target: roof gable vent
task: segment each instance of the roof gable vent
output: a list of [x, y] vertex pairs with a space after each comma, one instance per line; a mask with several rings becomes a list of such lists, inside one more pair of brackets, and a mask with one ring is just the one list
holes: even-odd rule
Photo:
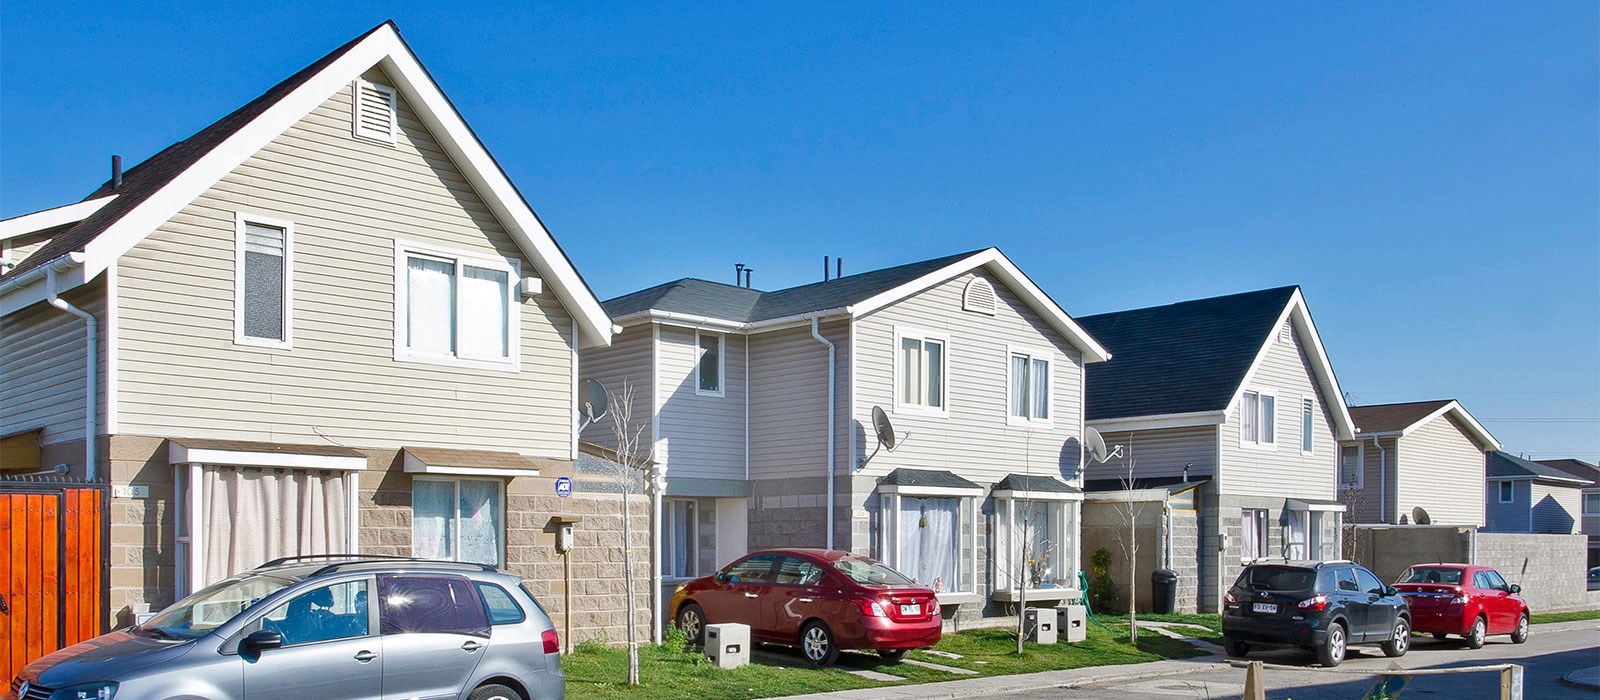
[[963, 293], [962, 308], [967, 311], [991, 315], [995, 315], [997, 306], [996, 294], [993, 287], [987, 280], [980, 277], [974, 277], [966, 286]]
[[1293, 336], [1292, 325], [1290, 321], [1285, 320], [1280, 329], [1278, 341], [1285, 344], [1292, 344], [1293, 340]]
[[397, 126], [397, 104], [396, 91], [392, 87], [357, 79], [352, 85], [353, 121], [353, 135], [359, 138], [369, 139], [391, 144], [396, 142]]

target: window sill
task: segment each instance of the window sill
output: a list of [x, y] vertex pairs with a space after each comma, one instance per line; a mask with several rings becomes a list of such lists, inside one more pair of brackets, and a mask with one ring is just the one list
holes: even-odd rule
[[982, 596], [976, 593], [936, 593], [936, 598], [941, 606], [960, 605], [964, 604], [979, 603], [983, 601]]
[[[1077, 588], [1063, 587], [1058, 588], [1026, 589], [1026, 600], [1030, 602], [1036, 602], [1078, 600], [1082, 597], [1081, 593]], [[996, 591], [991, 595], [991, 599], [996, 602], [1007, 603], [1018, 603], [1022, 597], [1021, 592], [1016, 589]]]
[[418, 354], [397, 350], [393, 358], [397, 362], [417, 364], [425, 364], [466, 369], [486, 370], [513, 373], [520, 373], [520, 362], [515, 358], [505, 361], [476, 360], [459, 358], [450, 356]]
[[1278, 452], [1276, 443], [1261, 443], [1240, 441], [1240, 447], [1244, 449], [1256, 450], [1270, 452]]
[[248, 336], [236, 335], [235, 340], [236, 345], [269, 349], [292, 350], [293, 348], [292, 340], [287, 340], [280, 341], [265, 339], [253, 338]]
[[894, 412], [899, 415], [907, 415], [937, 418], [949, 418], [949, 412], [947, 408], [933, 408], [925, 406], [902, 404], [896, 404]]
[[1038, 420], [1013, 416], [1007, 416], [1007, 425], [1015, 427], [1050, 430], [1053, 430], [1054, 426], [1053, 419], [1042, 419]]
[[724, 391], [712, 391], [697, 389], [694, 392], [696, 396], [716, 398], [724, 398], [726, 395]]

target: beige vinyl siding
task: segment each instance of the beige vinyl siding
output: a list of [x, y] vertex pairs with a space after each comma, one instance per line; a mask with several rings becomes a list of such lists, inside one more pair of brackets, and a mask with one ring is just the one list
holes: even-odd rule
[[1532, 532], [1541, 533], [1570, 534], [1576, 533], [1580, 527], [1581, 509], [1581, 488], [1534, 482], [1531, 486], [1531, 514]]
[[[896, 452], [879, 451], [861, 474], [878, 477], [898, 467], [947, 470], [986, 486], [1014, 472], [1077, 479], [1080, 456], [1084, 374], [1081, 354], [999, 281], [985, 271], [964, 274], [858, 319], [855, 419], [863, 426], [865, 438], [857, 443], [863, 457], [873, 450], [871, 408], [882, 405], [903, 439]], [[894, 374], [898, 352], [895, 328], [939, 333], [949, 337], [947, 396], [949, 417], [936, 417], [895, 411]], [[1049, 352], [1053, 355], [1051, 426], [1020, 426], [1008, 424], [1008, 349], [1012, 345]], [[998, 300], [996, 315], [962, 311], [962, 292], [974, 275], [982, 275], [994, 286]]]
[[744, 453], [745, 367], [745, 336], [719, 333], [723, 346], [723, 396], [696, 394], [697, 330], [660, 324], [657, 352], [657, 384], [662, 394], [659, 410], [659, 438], [656, 459], [667, 463], [671, 477], [743, 479], [745, 475]]
[[1168, 428], [1103, 434], [1108, 447], [1119, 445], [1124, 446], [1123, 457], [1113, 458], [1102, 464], [1090, 463], [1087, 468], [1087, 478], [1092, 481], [1121, 479], [1127, 477], [1128, 459], [1133, 461], [1136, 477], [1140, 479], [1182, 477], [1186, 464], [1192, 464], [1188, 471], [1189, 478], [1196, 481], [1210, 478], [1215, 474], [1217, 426], [1208, 425], [1177, 428]]
[[6, 257], [14, 264], [18, 264], [42, 247], [50, 242], [54, 236], [59, 234], [66, 227], [58, 227], [47, 231], [22, 236], [6, 241], [0, 241], [0, 257]]
[[[653, 368], [652, 363], [652, 325], [647, 323], [629, 327], [613, 337], [611, 346], [580, 349], [580, 373], [582, 379], [593, 379], [599, 381], [613, 397], [619, 400], [625, 387], [632, 390], [631, 425], [635, 428], [642, 426], [644, 447], [648, 447], [652, 409]], [[608, 414], [587, 427], [581, 435], [584, 440], [610, 448], [615, 448], [616, 442], [612, 417]]]
[[[1241, 446], [1240, 400], [1234, 400], [1220, 434], [1222, 490], [1224, 494], [1336, 499], [1337, 450], [1329, 408], [1318, 391], [1308, 358], [1302, 346], [1302, 338], [1297, 328], [1289, 343], [1281, 342], [1279, 333], [1273, 333], [1263, 362], [1247, 380], [1244, 389], [1275, 393], [1275, 450]], [[1315, 398], [1317, 411], [1314, 415], [1313, 455], [1301, 454], [1301, 402], [1303, 398]]]
[[[749, 340], [750, 368], [750, 479], [764, 479], [827, 476], [827, 348], [813, 337], [808, 326], [750, 335]], [[835, 466], [838, 473], [848, 474], [847, 453], [848, 395], [849, 329], [846, 321], [820, 323], [822, 334], [835, 344], [836, 361]]]
[[[1397, 450], [1397, 439], [1392, 437], [1379, 438], [1382, 450], [1375, 447], [1371, 439], [1342, 442], [1341, 446], [1360, 445], [1363, 452], [1362, 489], [1339, 489], [1339, 500], [1349, 507], [1346, 519], [1355, 523], [1383, 523], [1385, 501], [1394, 503], [1394, 467]], [[1380, 487], [1380, 482], [1387, 477], [1389, 484]], [[1338, 467], [1337, 460], [1334, 467], [1337, 481]]]
[[[372, 447], [427, 445], [506, 450], [565, 458], [572, 449], [573, 319], [549, 291], [519, 302], [521, 367], [518, 373], [395, 361], [396, 239], [518, 261], [525, 276], [538, 274], [402, 98], [398, 142], [392, 146], [352, 138], [350, 91], [344, 88], [213, 186], [119, 261], [123, 317], [121, 339], [121, 429], [123, 433], [321, 443], [331, 440]], [[235, 220], [237, 211], [293, 221], [293, 350], [280, 350], [233, 343]]]
[[1414, 508], [1421, 507], [1427, 512], [1433, 524], [1481, 526], [1485, 524], [1484, 501], [1485, 457], [1454, 416], [1446, 415], [1437, 418], [1399, 439], [1395, 475], [1397, 483], [1395, 498], [1398, 514], [1408, 522], [1414, 522]]
[[[42, 302], [0, 318], [0, 436], [42, 428], [41, 444], [49, 444], [82, 440], [84, 434], [85, 372], [85, 322], [78, 317]], [[106, 279], [102, 277], [86, 285], [62, 294], [64, 300], [95, 315], [100, 329], [98, 421], [100, 434], [106, 433], [107, 383], [107, 320], [105, 299]]]

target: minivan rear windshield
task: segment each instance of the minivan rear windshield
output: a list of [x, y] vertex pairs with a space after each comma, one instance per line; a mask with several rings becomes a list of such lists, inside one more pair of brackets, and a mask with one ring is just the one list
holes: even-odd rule
[[1305, 568], [1282, 566], [1257, 566], [1246, 569], [1234, 586], [1261, 591], [1304, 591], [1312, 588], [1316, 578], [1316, 572]]
[[1461, 585], [1463, 574], [1462, 569], [1450, 567], [1412, 567], [1405, 572], [1397, 583], [1418, 584], [1432, 584]]

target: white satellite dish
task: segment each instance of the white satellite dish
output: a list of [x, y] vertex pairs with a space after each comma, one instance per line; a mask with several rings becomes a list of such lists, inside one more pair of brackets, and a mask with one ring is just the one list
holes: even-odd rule
[[578, 410], [581, 418], [580, 431], [607, 414], [609, 401], [606, 389], [599, 381], [592, 379], [584, 379], [580, 385], [578, 395]]
[[1113, 457], [1120, 456], [1122, 452], [1122, 445], [1117, 445], [1109, 451], [1101, 434], [1093, 427], [1085, 426], [1085, 433], [1084, 440], [1092, 458], [1097, 463], [1103, 463]]

